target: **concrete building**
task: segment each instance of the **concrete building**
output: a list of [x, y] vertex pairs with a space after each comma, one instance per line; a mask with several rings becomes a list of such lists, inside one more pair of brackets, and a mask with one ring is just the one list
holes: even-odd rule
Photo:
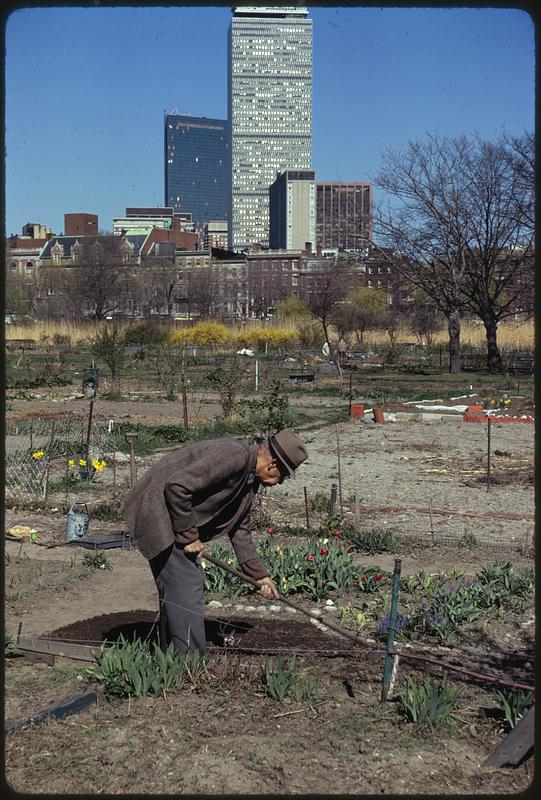
[[66, 213], [64, 216], [64, 236], [98, 235], [98, 216], [94, 214], [82, 213]]
[[316, 188], [316, 245], [321, 248], [336, 248], [349, 251], [364, 251], [369, 247], [372, 229], [372, 184], [363, 182], [318, 182]]
[[292, 250], [305, 248], [308, 243], [315, 248], [316, 195], [315, 184], [315, 172], [310, 170], [286, 170], [279, 175], [269, 189], [270, 235], [270, 249], [283, 249]]
[[231, 190], [230, 249], [241, 250], [258, 241], [267, 247], [269, 241], [269, 188], [278, 173], [288, 169], [311, 170], [312, 84], [312, 20], [307, 19], [308, 9], [301, 7], [287, 7], [243, 6], [234, 8], [229, 34], [228, 69], [228, 113], [231, 130]]
[[226, 250], [228, 246], [228, 224], [226, 220], [211, 220], [205, 226], [203, 232], [203, 249], [210, 250], [213, 248]]
[[165, 204], [173, 208], [175, 212], [190, 212], [197, 232], [201, 233], [205, 224], [210, 220], [228, 219], [229, 210], [230, 190], [230, 145], [227, 120], [174, 114], [170, 114], [165, 116]]

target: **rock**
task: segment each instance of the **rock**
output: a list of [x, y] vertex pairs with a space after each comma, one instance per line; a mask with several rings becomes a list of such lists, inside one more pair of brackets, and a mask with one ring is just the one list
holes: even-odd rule
[[292, 613], [293, 614], [297, 613], [297, 610], [294, 608], [287, 606], [286, 605], [285, 609], [288, 613]]
[[212, 600], [207, 603], [208, 608], [209, 607], [212, 607], [219, 608], [223, 607], [223, 605], [220, 601], [214, 600]]
[[240, 604], [236, 604], [234, 607], [235, 611], [241, 611], [245, 610], [245, 609], [244, 605]]
[[257, 607], [252, 605], [248, 605], [244, 607], [244, 610], [247, 612], [252, 612], [257, 611]]
[[331, 607], [335, 605], [333, 601], [331, 599], [327, 599], [325, 604], [326, 606]]
[[275, 604], [268, 606], [269, 611], [276, 613], [276, 612], [280, 612], [282, 609], [283, 608], [279, 605], [273, 605]]

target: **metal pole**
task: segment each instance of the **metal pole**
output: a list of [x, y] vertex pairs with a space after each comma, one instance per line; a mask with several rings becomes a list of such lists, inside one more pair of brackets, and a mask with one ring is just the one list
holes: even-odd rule
[[187, 430], [189, 426], [188, 419], [187, 390], [184, 381], [184, 375], [182, 381], [182, 386], [181, 390], [182, 392], [183, 414], [183, 422], [185, 430]]
[[256, 358], [255, 363], [255, 390], [257, 393], [259, 386], [259, 362]]
[[401, 559], [395, 559], [395, 563], [392, 584], [392, 594], [387, 645], [387, 651], [385, 661], [381, 697], [382, 702], [386, 701], [388, 696], [393, 658], [392, 652], [396, 630], [396, 623], [398, 599], [398, 592], [401, 569]]
[[305, 485], [304, 490], [304, 501], [305, 505], [306, 525], [307, 529], [310, 529], [309, 509], [308, 498], [307, 489]]
[[491, 420], [489, 415], [487, 423], [487, 493], [490, 489], [491, 469]]
[[352, 374], [350, 371], [349, 378], [349, 416], [351, 416], [352, 410]]
[[333, 483], [331, 486], [330, 512], [330, 517], [334, 517], [336, 513], [337, 493], [337, 485]]
[[338, 485], [339, 489], [340, 511], [343, 516], [342, 490], [341, 473], [340, 445], [339, 436], [339, 428], [337, 424], [336, 426], [337, 451], [338, 471]]
[[90, 447], [91, 429], [92, 423], [93, 405], [94, 399], [90, 400], [86, 439], [85, 451], [86, 467], [86, 472], [87, 480], [90, 481], [90, 468], [89, 461]]

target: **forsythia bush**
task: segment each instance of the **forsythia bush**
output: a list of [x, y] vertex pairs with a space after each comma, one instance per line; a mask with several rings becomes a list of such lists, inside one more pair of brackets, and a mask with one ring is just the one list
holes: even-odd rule
[[284, 346], [292, 340], [299, 338], [299, 333], [297, 329], [290, 328], [254, 327], [236, 335], [236, 341], [240, 344], [244, 344], [255, 350], [264, 350], [266, 342], [269, 348], [279, 348]]
[[170, 335], [173, 342], [187, 342], [194, 345], [204, 346], [213, 345], [226, 345], [230, 340], [231, 336], [229, 330], [225, 325], [211, 320], [197, 322], [192, 328], [184, 328], [175, 331]]

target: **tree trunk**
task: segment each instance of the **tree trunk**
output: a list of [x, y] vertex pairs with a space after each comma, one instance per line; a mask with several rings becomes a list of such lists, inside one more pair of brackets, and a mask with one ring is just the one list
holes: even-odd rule
[[487, 367], [491, 373], [498, 372], [501, 370], [502, 364], [501, 357], [497, 343], [497, 322], [492, 315], [487, 319], [483, 320], [486, 332], [487, 350]]
[[461, 367], [460, 324], [460, 314], [457, 308], [449, 312], [448, 317], [449, 349], [449, 372], [452, 374], [457, 374], [461, 372]]

